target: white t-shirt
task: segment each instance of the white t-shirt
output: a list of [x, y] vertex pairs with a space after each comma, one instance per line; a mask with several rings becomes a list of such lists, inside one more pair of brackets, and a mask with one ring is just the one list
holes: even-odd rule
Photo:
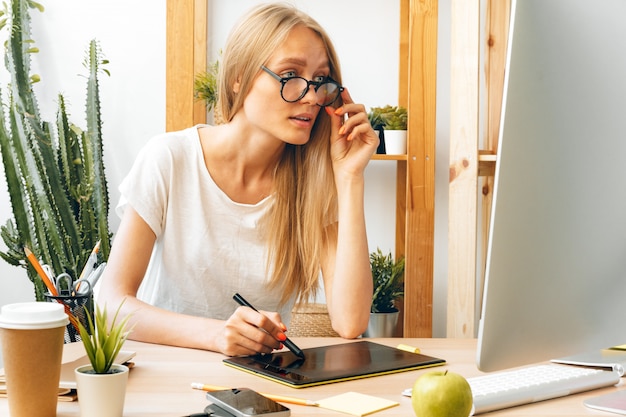
[[239, 305], [231, 297], [238, 292], [259, 310], [277, 311], [288, 326], [295, 297], [279, 309], [280, 294], [267, 288], [266, 267], [266, 245], [256, 224], [274, 201], [272, 195], [253, 205], [233, 202], [214, 182], [206, 167], [198, 133], [198, 126], [181, 131], [163, 134], [152, 138], [141, 151], [128, 175], [119, 186], [122, 196], [116, 212], [121, 216], [127, 203], [146, 221], [157, 237], [149, 266], [138, 293], [138, 298], [153, 305], [175, 312], [226, 320]]

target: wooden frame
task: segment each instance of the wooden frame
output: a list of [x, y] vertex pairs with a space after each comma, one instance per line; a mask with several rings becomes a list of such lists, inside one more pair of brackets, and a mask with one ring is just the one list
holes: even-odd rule
[[[404, 337], [432, 337], [434, 237], [435, 122], [436, 118], [436, 81], [438, 0], [399, 0], [401, 6], [400, 41], [400, 103], [409, 109], [407, 158], [397, 158], [397, 197], [396, 254], [404, 254], [406, 259], [406, 281], [404, 305]], [[206, 115], [202, 103], [194, 103], [193, 92], [193, 75], [206, 69], [206, 49], [207, 15], [206, 0], [167, 0], [167, 16], [166, 127], [168, 131], [182, 129], [205, 121]]]

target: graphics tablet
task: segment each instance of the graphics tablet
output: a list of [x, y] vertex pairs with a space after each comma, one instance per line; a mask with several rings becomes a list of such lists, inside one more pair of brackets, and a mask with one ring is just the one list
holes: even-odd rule
[[443, 365], [445, 360], [417, 353], [413, 353], [368, 341], [355, 342], [304, 349], [305, 360], [299, 358], [289, 351], [284, 351], [272, 354], [229, 358], [222, 360], [226, 365], [296, 388], [300, 388], [380, 375]]

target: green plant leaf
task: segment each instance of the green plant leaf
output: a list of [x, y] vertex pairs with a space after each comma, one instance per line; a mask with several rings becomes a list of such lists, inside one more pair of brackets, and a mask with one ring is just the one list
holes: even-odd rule
[[404, 270], [405, 262], [403, 257], [394, 262], [391, 253], [384, 255], [379, 248], [370, 254], [370, 262], [372, 274], [374, 290], [372, 300], [371, 313], [397, 311], [393, 302], [404, 295]]
[[117, 309], [109, 327], [108, 326], [108, 315], [106, 306], [101, 309], [97, 304], [95, 307], [94, 319], [92, 320], [89, 313], [87, 319], [89, 329], [86, 329], [79, 321], [78, 325], [81, 338], [91, 364], [95, 373], [101, 374], [108, 373], [124, 343], [132, 330], [127, 328], [131, 316], [129, 315], [118, 321], [118, 317], [124, 302], [123, 300]]

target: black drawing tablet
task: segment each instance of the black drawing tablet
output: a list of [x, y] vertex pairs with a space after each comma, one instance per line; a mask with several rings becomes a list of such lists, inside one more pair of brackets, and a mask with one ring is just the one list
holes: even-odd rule
[[302, 360], [289, 351], [282, 351], [274, 354], [227, 358], [222, 361], [227, 365], [292, 387], [300, 388], [380, 375], [436, 366], [445, 364], [445, 360], [417, 353], [413, 353], [368, 341], [359, 341], [341, 344], [303, 349], [306, 359]]

